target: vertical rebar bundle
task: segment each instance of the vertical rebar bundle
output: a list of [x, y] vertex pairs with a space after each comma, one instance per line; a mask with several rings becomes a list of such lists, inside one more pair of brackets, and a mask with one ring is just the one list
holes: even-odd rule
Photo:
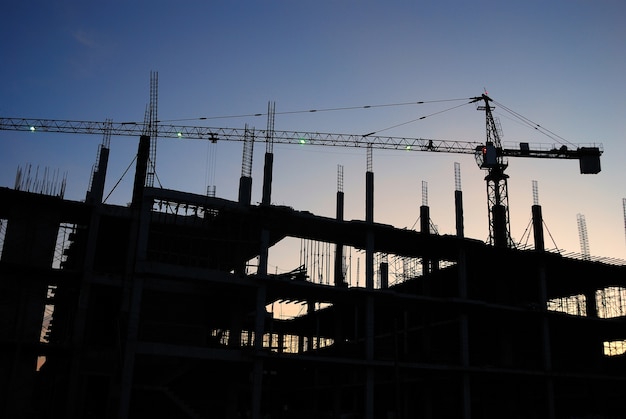
[[150, 101], [149, 106], [146, 112], [146, 126], [144, 135], [148, 135], [150, 139], [149, 161], [145, 185], [151, 188], [154, 184], [154, 180], [156, 167], [157, 132], [158, 132], [157, 126], [158, 118], [157, 114], [158, 96], [158, 73], [151, 70], [150, 77]]
[[456, 162], [454, 164], [455, 184], [455, 191], [461, 191], [461, 178], [460, 167], [460, 163]]
[[587, 232], [586, 221], [584, 215], [579, 213], [577, 216], [577, 220], [581, 250], [581, 253], [584, 260], [590, 260], [590, 253], [588, 237]]
[[337, 192], [343, 192], [343, 184], [344, 186], [343, 177], [343, 167], [342, 165], [338, 165], [337, 168]]
[[66, 185], [66, 173], [61, 176], [58, 170], [51, 172], [49, 168], [44, 168], [43, 171], [42, 178], [40, 178], [39, 165], [35, 170], [34, 174], [31, 173], [33, 167], [29, 164], [25, 169], [18, 167], [15, 180], [14, 189], [20, 191], [24, 191], [63, 198], [64, 196]]
[[274, 128], [275, 114], [275, 102], [268, 102], [267, 122], [266, 137], [266, 153], [273, 153]]
[[254, 142], [254, 128], [249, 129], [246, 123], [245, 130], [245, 134], [243, 148], [242, 162], [242, 166], [241, 177], [251, 177], [252, 173], [253, 152]]

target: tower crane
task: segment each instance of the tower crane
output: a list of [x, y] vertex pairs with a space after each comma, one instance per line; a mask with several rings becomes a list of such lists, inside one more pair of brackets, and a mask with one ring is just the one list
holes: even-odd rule
[[[479, 167], [487, 172], [485, 179], [487, 187], [489, 222], [489, 242], [495, 246], [506, 247], [513, 245], [510, 234], [507, 181], [508, 177], [505, 173], [509, 157], [545, 158], [556, 159], [579, 159], [580, 174], [595, 174], [600, 172], [600, 157], [603, 151], [601, 144], [577, 145], [572, 149], [564, 145], [532, 144], [521, 142], [506, 147], [502, 142], [499, 128], [492, 114], [492, 99], [485, 94], [471, 99], [469, 103], [484, 103], [477, 108], [486, 112], [486, 141], [464, 141], [386, 136], [312, 132], [300, 131], [278, 131], [269, 126], [267, 134], [264, 129], [256, 131], [260, 138], [270, 138], [274, 143], [283, 144], [347, 147], [362, 147], [370, 149], [378, 149], [467, 154], [473, 154]], [[134, 137], [145, 136], [149, 132], [161, 138], [217, 141], [248, 141], [250, 133], [248, 128], [221, 128], [157, 123], [155, 120], [149, 128], [145, 123], [134, 122], [88, 121], [0, 117], [0, 130], [84, 134], [99, 134]]]

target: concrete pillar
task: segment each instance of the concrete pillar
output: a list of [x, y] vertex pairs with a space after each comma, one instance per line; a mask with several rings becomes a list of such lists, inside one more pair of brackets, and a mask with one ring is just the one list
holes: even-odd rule
[[137, 156], [136, 168], [134, 182], [132, 201], [131, 205], [136, 208], [141, 204], [148, 166], [150, 147], [150, 137], [143, 135], [140, 138]]
[[[470, 367], [469, 336], [469, 318], [467, 313], [463, 312], [460, 316], [459, 321], [460, 343], [460, 359], [462, 367], [465, 369], [462, 373], [462, 399], [463, 419], [471, 419], [471, 374], [466, 370]], [[461, 248], [459, 252], [458, 261], [458, 290], [460, 299], [468, 299], [467, 288], [467, 257], [465, 249]]]
[[596, 297], [597, 290], [595, 288], [591, 288], [584, 292], [586, 305], [586, 313], [587, 317], [597, 318], [598, 316], [597, 298]]
[[455, 205], [456, 227], [456, 235], [461, 238], [464, 237], [464, 221], [463, 208], [462, 195], [462, 191], [456, 189], [455, 194]]
[[270, 233], [267, 228], [263, 228], [261, 232], [261, 241], [259, 253], [259, 264], [257, 272], [257, 276], [261, 276], [262, 277], [267, 275], [268, 262], [269, 250], [269, 237]]
[[[426, 205], [421, 205], [420, 208], [420, 232], [426, 235], [430, 235], [430, 222], [429, 207]], [[431, 261], [423, 256], [422, 261], [422, 275], [425, 276], [431, 272]], [[428, 294], [427, 289], [427, 283], [424, 284], [425, 289], [425, 293]]]
[[[374, 248], [374, 234], [370, 231], [368, 231], [366, 241], [366, 286], [367, 289], [374, 289], [374, 264], [373, 260]], [[366, 223], [373, 223], [374, 213], [374, 173], [370, 171], [366, 171]]]
[[374, 219], [374, 173], [369, 170], [366, 174], [366, 221], [369, 223], [373, 223]]
[[99, 159], [97, 165], [97, 170], [93, 174], [92, 182], [90, 186], [90, 190], [87, 192], [86, 201], [87, 203], [92, 204], [102, 203], [108, 163], [109, 153], [109, 148], [100, 145]]
[[[80, 409], [81, 405], [82, 375], [80, 374], [82, 354], [87, 325], [87, 316], [90, 302], [93, 265], [94, 263], [100, 220], [101, 206], [96, 201], [96, 207], [91, 216], [88, 230], [82, 276], [77, 307], [74, 322], [74, 332], [72, 336], [72, 345], [74, 350], [71, 356], [69, 375], [69, 389], [67, 397], [69, 410], [67, 415], [68, 419], [82, 419], [83, 413]], [[113, 407], [109, 406], [107, 411]], [[103, 409], [108, 408], [104, 405]]]
[[[264, 364], [262, 358], [256, 357], [253, 364], [252, 379], [252, 419], [261, 419], [261, 413], [263, 378], [263, 372]], [[260, 354], [263, 349], [263, 340], [265, 320], [266, 290], [265, 286], [260, 285], [257, 290], [256, 314], [255, 321], [254, 350], [255, 354]]]
[[[372, 296], [368, 296], [366, 300], [365, 327], [366, 362], [368, 362], [366, 369], [364, 402], [365, 400], [364, 413], [364, 419], [374, 419], [374, 386], [375, 374], [373, 366], [370, 364], [374, 358], [374, 304]], [[374, 235], [372, 231], [368, 231], [366, 241], [366, 288], [373, 291], [374, 285]], [[370, 169], [366, 173], [366, 223], [374, 223], [374, 174]], [[368, 158], [371, 162], [371, 148], [368, 151]]]
[[265, 155], [264, 173], [263, 184], [262, 201], [262, 205], [271, 205], [271, 192], [272, 188], [273, 166], [273, 153], [266, 152]]
[[366, 307], [365, 320], [366, 324], [365, 329], [365, 347], [366, 363], [365, 389], [364, 400], [365, 398], [364, 415], [364, 419], [374, 419], [374, 398], [375, 372], [372, 363], [374, 360], [374, 304], [372, 296], [366, 296]]
[[249, 176], [241, 176], [240, 178], [238, 198], [238, 202], [243, 205], [249, 206], [251, 204], [252, 182], [252, 178]]
[[388, 281], [388, 273], [389, 269], [388, 264], [387, 262], [381, 262], [379, 266], [380, 274], [381, 285], [381, 289], [387, 289], [389, 284]]
[[423, 206], [420, 206], [420, 232], [424, 234], [429, 235], [430, 233], [430, 222], [429, 207], [425, 205], [421, 205]]
[[545, 249], [544, 241], [543, 228], [542, 209], [540, 205], [532, 205], [532, 218], [535, 248], [536, 251], [543, 252]]
[[[339, 239], [335, 244], [336, 249], [335, 253], [334, 276], [335, 286], [347, 286], [344, 276], [343, 271], [343, 242]], [[336, 218], [338, 222], [342, 222], [344, 218], [344, 193], [341, 191], [337, 191]]]
[[140, 200], [134, 203], [133, 216], [130, 234], [125, 276], [125, 284], [122, 310], [126, 312], [127, 320], [123, 358], [123, 364], [121, 369], [118, 418], [123, 419], [129, 418], [131, 397], [133, 385], [134, 367], [138, 342], [138, 337], [144, 281], [142, 274], [138, 273], [138, 266], [146, 261], [148, 239], [150, 226], [150, 219], [151, 203], [144, 202], [143, 195], [143, 189], [141, 187]]

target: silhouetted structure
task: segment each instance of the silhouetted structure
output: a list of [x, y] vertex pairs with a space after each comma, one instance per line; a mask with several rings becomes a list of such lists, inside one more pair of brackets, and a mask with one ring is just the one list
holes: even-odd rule
[[[373, 172], [368, 151], [366, 221], [343, 220], [343, 169], [339, 171], [336, 219], [271, 204], [271, 150], [267, 151], [263, 204], [250, 206], [250, 173], [242, 173], [238, 201], [144, 186], [149, 169], [150, 137], [141, 137], [132, 203], [126, 207], [101, 203], [107, 161], [98, 163], [86, 202], [69, 201], [57, 196], [0, 188], [1, 255], [0, 264], [0, 416], [7, 418], [147, 418], [151, 417], [208, 418], [624, 418], [626, 313], [621, 299], [626, 285], [626, 266], [576, 259], [545, 251], [493, 246], [463, 236], [460, 182], [456, 195], [457, 235], [433, 235], [426, 219], [420, 232], [376, 223], [373, 214]], [[287, 237], [337, 245], [333, 282], [317, 283], [306, 266], [294, 261], [291, 273], [268, 273], [268, 249]], [[365, 287], [353, 286], [345, 277], [346, 247], [365, 252]], [[306, 312], [287, 319], [278, 318], [266, 308], [282, 302], [301, 302]], [[392, 258], [417, 266], [392, 282], [389, 277]], [[65, 252], [60, 265], [55, 264], [55, 250]], [[36, 371], [38, 357], [46, 357], [42, 368]], [[259, 261], [255, 271], [247, 267], [251, 260]], [[430, 214], [425, 205], [419, 213]]]

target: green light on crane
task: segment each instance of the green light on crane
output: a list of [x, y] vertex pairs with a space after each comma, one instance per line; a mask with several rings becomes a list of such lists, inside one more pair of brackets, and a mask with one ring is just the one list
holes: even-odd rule
[[30, 129], [31, 132], [35, 132], [36, 130], [37, 129], [33, 126], [31, 126]]
[[306, 144], [306, 139], [304, 138], [299, 138], [299, 143], [302, 145]]
[[178, 132], [177, 135], [178, 138], [182, 138], [182, 133], [180, 132]]

